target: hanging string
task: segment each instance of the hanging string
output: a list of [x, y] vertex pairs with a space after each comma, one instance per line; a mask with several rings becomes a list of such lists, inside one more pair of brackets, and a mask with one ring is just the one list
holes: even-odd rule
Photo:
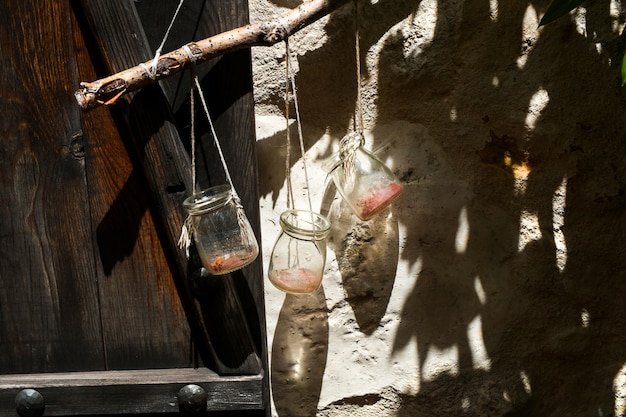
[[363, 132], [363, 120], [362, 97], [361, 72], [360, 49], [360, 36], [359, 27], [358, 4], [358, 0], [354, 0], [355, 18], [355, 39], [356, 71], [357, 91], [355, 111], [354, 122], [354, 130], [361, 133]]
[[[289, 44], [286, 37], [285, 41], [286, 49], [286, 83], [285, 104], [287, 110], [289, 107], [289, 86], [291, 86], [291, 91], [293, 95], [296, 120], [301, 155], [303, 162], [303, 167], [307, 191], [307, 195], [309, 210], [311, 214], [311, 221], [315, 231], [312, 204], [309, 179], [308, 175], [307, 164], [302, 128], [298, 103], [296, 86], [294, 78], [291, 74], [291, 71], [289, 59], [290, 51]], [[291, 186], [291, 179], [290, 168], [287, 173], [288, 191]], [[289, 126], [288, 117], [287, 118], [287, 145], [289, 150]], [[289, 167], [289, 160], [286, 165]], [[286, 110], [286, 115], [288, 116], [288, 111]]]
[[199, 79], [195, 74], [194, 79], [195, 88], [198, 93], [205, 115], [209, 124], [210, 129], [222, 164], [224, 169], [227, 181], [231, 188], [233, 194], [233, 198], [237, 197], [236, 198], [236, 203], [240, 203], [239, 198], [234, 187], [230, 173], [228, 169], [226, 161], [218, 139], [215, 130], [210, 114], [209, 109], [204, 96]]
[[[196, 194], [196, 151], [195, 128], [195, 102], [194, 95], [193, 86], [192, 84], [190, 94], [190, 118], [191, 130], [190, 134], [191, 148], [191, 165], [192, 187], [192, 194]], [[195, 77], [195, 65], [192, 65], [192, 77]]]
[[293, 191], [291, 179], [291, 169], [290, 165], [291, 159], [291, 146], [290, 123], [290, 104], [289, 100], [290, 82], [290, 52], [288, 40], [286, 36], [285, 41], [286, 58], [285, 59], [286, 64], [285, 68], [286, 70], [285, 91], [284, 95], [286, 130], [286, 148], [285, 169], [285, 173], [287, 189], [287, 208], [293, 208]]
[[[205, 97], [197, 73], [192, 74], [193, 80], [191, 90], [191, 98], [194, 94], [194, 90], [197, 91], [199, 97], [215, 143], [225, 174], [228, 183], [231, 189], [231, 195], [237, 209], [237, 218], [240, 230], [242, 234], [241, 237], [243, 242], [249, 241], [247, 220], [241, 200], [234, 186], [221, 146], [219, 142]], [[183, 229], [178, 243], [180, 247], [185, 249], [188, 258], [193, 228], [190, 223], [191, 216], [188, 216], [183, 225]], [[195, 134], [192, 134], [192, 154], [195, 154]], [[192, 176], [195, 185], [195, 163], [192, 162]], [[195, 110], [193, 98], [190, 101], [192, 115]], [[194, 117], [192, 116], [192, 124], [194, 124]], [[196, 129], [192, 126], [192, 132]], [[195, 159], [195, 155], [191, 157]]]
[[[190, 157], [191, 161], [191, 168], [192, 194], [196, 194], [196, 151], [195, 128], [195, 109], [194, 86], [193, 81], [190, 87], [190, 131], [191, 153]], [[184, 249], [186, 254], [186, 257], [189, 258], [189, 249], [191, 245], [193, 230], [191, 223], [191, 215], [188, 214], [182, 226], [181, 234], [178, 241], [179, 248]], [[195, 64], [193, 60], [190, 72], [192, 81], [195, 80]], [[191, 54], [190, 50], [187, 54]]]
[[[189, 59], [192, 63], [191, 76], [193, 81], [190, 90], [190, 114], [191, 132], [190, 136], [191, 144], [192, 193], [196, 194], [196, 166], [195, 162], [196, 156], [195, 123], [195, 109], [194, 90], [197, 90], [207, 119], [225, 172], [226, 178], [230, 186], [233, 200], [237, 208], [237, 216], [239, 225], [242, 232], [242, 240], [247, 242], [247, 221], [241, 200], [236, 191], [214, 128], [213, 124], [195, 68], [196, 57], [186, 44], [183, 48], [187, 54]], [[140, 64], [150, 78], [155, 79], [157, 70], [158, 60], [176, 19], [182, 7], [184, 0], [180, 0], [175, 12], [171, 20], [164, 36], [159, 46], [156, 51], [150, 67], [144, 64]], [[187, 259], [189, 256], [189, 249], [191, 245], [193, 230], [191, 223], [191, 214], [184, 221], [178, 243], [179, 247], [185, 249]]]
[[365, 141], [363, 131], [363, 118], [362, 97], [361, 74], [360, 49], [359, 19], [358, 16], [358, 1], [354, 0], [355, 30], [356, 91], [357, 89], [354, 117], [353, 122], [354, 126], [353, 131], [347, 134], [340, 140], [339, 153], [342, 168], [345, 174], [346, 180], [348, 183], [352, 182], [354, 174], [354, 160], [356, 156], [356, 151], [364, 145]]
[[237, 208], [237, 217], [242, 235], [242, 241], [245, 242], [249, 241], [247, 221], [244, 209], [239, 196], [234, 186], [225, 158], [216, 133], [205, 98], [198, 76], [194, 75], [195, 88], [198, 94], [215, 143], [225, 174], [227, 181], [230, 185], [232, 198]]
[[155, 52], [154, 58], [153, 58], [151, 66], [149, 67], [142, 63], [140, 65], [148, 75], [152, 79], [156, 79], [156, 75], [158, 62], [163, 48], [169, 35], [175, 21], [184, 2], [184, 0], [180, 0], [176, 10], [171, 20], [164, 36], [162, 40], [160, 45]]

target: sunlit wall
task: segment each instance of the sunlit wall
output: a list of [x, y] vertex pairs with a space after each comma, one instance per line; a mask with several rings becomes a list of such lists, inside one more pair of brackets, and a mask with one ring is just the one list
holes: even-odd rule
[[[358, 0], [358, 14], [351, 3], [290, 38], [289, 49], [300, 121], [291, 97], [289, 124], [285, 118], [286, 46], [253, 49], [253, 61], [265, 266], [280, 228], [278, 217], [290, 204], [307, 208], [309, 196], [315, 210], [327, 216], [332, 223], [323, 288], [309, 295], [287, 295], [265, 281], [274, 416], [597, 416], [626, 415], [626, 328], [622, 299], [626, 293], [626, 251], [622, 239], [626, 229], [626, 90], [620, 86], [619, 66], [624, 49], [625, 4], [618, 0], [597, 2], [549, 25], [537, 27], [549, 1]], [[367, 148], [375, 152], [392, 170], [406, 190], [391, 207], [365, 223], [353, 215], [328, 178], [323, 164], [339, 148], [339, 141], [362, 117]], [[252, 22], [271, 20], [301, 3], [296, 0], [250, 0]], [[358, 100], [355, 39], [355, 27], [360, 35], [361, 93]], [[287, 177], [291, 178], [295, 200], [287, 201]], [[306, 158], [301, 158], [297, 129], [301, 129]], [[287, 153], [286, 128], [290, 126], [292, 148]]]

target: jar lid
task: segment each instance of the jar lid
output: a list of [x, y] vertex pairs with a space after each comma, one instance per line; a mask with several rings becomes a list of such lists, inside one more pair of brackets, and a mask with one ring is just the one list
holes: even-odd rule
[[184, 200], [183, 205], [184, 209], [191, 215], [197, 215], [222, 207], [232, 199], [231, 189], [229, 185], [224, 184], [205, 189], [190, 196]]
[[280, 216], [280, 220], [281, 228], [289, 235], [300, 239], [311, 240], [322, 240], [326, 238], [330, 230], [331, 225], [329, 220], [321, 214], [305, 210], [299, 210], [295, 209], [284, 211]]

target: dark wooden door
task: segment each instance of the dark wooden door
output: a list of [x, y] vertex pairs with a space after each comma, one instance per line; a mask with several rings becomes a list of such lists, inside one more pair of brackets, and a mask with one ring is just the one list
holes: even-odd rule
[[[82, 114], [72, 96], [80, 80], [92, 80], [150, 59], [159, 30], [166, 28], [177, 1], [136, 2], [132, 0], [92, 1], [3, 0], [0, 5], [5, 22], [0, 28], [0, 171], [0, 416], [16, 415], [15, 397], [24, 388], [36, 389], [44, 398], [46, 415], [87, 415], [178, 412], [177, 391], [188, 384], [197, 384], [207, 392], [207, 411], [247, 410], [262, 415], [268, 414], [268, 403], [261, 259], [238, 273], [207, 281], [197, 280], [198, 262], [187, 261], [175, 244], [184, 216], [180, 203], [191, 191], [190, 162], [188, 151], [188, 94], [185, 75], [129, 96], [116, 105]], [[235, 185], [260, 240], [249, 50], [206, 63], [201, 72], [203, 85], [212, 92], [211, 107]], [[179, 29], [173, 32], [171, 41], [183, 43], [247, 23], [247, 1], [193, 2], [182, 11]], [[223, 182], [209, 137], [200, 130], [199, 187]]]

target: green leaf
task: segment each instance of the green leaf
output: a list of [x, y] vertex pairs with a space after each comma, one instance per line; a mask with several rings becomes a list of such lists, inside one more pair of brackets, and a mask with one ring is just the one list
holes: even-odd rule
[[626, 83], [626, 54], [625, 52], [622, 62], [621, 70], [622, 80], [622, 85], [623, 87]]
[[540, 21], [539, 26], [547, 24], [557, 19], [566, 15], [573, 10], [582, 4], [585, 0], [553, 0], [549, 6], [546, 12]]

